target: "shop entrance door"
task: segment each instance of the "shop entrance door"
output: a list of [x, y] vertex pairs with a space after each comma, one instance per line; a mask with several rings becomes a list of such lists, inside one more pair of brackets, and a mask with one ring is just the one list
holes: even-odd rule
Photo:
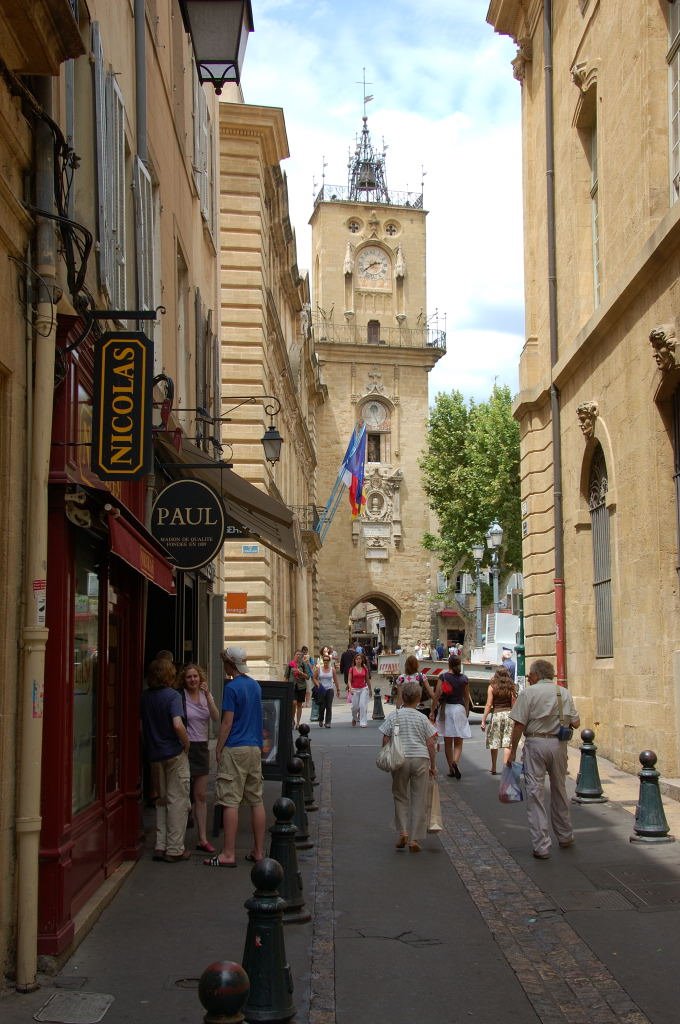
[[109, 581], [107, 593], [106, 638], [107, 656], [104, 663], [102, 683], [101, 736], [103, 791], [106, 828], [105, 871], [108, 875], [120, 860], [125, 842], [125, 830], [122, 781], [124, 752], [123, 733], [124, 709], [127, 695], [132, 691], [130, 647], [131, 643], [129, 589], [123, 590], [114, 573]]

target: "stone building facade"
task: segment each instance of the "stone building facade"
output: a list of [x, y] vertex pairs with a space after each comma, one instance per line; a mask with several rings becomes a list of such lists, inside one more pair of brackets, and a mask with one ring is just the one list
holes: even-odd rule
[[[230, 458], [239, 474], [262, 492], [292, 508], [295, 518], [295, 551], [285, 551], [241, 537], [224, 544], [224, 563], [227, 597], [231, 592], [246, 595], [238, 613], [226, 608], [225, 631], [226, 641], [246, 643], [250, 665], [257, 677], [280, 679], [296, 645], [314, 646], [316, 635], [314, 585], [318, 536], [314, 531], [314, 501], [317, 467], [315, 425], [317, 408], [324, 400], [310, 329], [308, 277], [298, 271], [295, 239], [289, 217], [286, 179], [280, 163], [289, 155], [283, 113], [280, 108], [224, 103], [220, 104], [220, 255], [222, 412], [229, 420], [221, 434], [231, 447]], [[277, 401], [282, 405], [274, 420], [284, 439], [280, 461], [272, 466], [264, 459], [260, 439]], [[237, 404], [247, 394], [256, 397], [256, 403]]]
[[344, 494], [324, 537], [319, 559], [319, 641], [342, 649], [347, 641], [351, 609], [364, 602], [377, 608], [384, 620], [385, 646], [413, 647], [421, 638], [430, 639], [432, 628], [433, 571], [431, 559], [420, 543], [431, 521], [417, 462], [424, 448], [428, 413], [428, 372], [444, 352], [445, 337], [426, 330], [426, 216], [421, 195], [390, 192], [386, 186], [384, 160], [372, 150], [366, 118], [346, 188], [323, 185], [312, 212], [312, 311], [315, 348], [328, 398], [317, 415], [318, 467], [317, 493], [322, 502], [332, 493], [345, 452], [357, 423], [365, 422], [367, 435], [363, 512], [353, 520]]
[[[679, 561], [680, 373], [675, 346], [680, 288], [680, 153], [679, 149], [680, 5], [662, 0], [632, 0], [624, 6], [585, 0], [555, 0], [545, 33], [543, 3], [493, 0], [486, 17], [498, 32], [510, 35], [519, 46], [513, 70], [521, 88], [524, 170], [526, 333], [515, 413], [521, 425], [521, 454], [526, 657], [560, 656], [584, 724], [595, 729], [599, 749], [618, 764], [634, 771], [641, 749], [654, 748], [664, 775], [680, 775], [680, 670]], [[547, 198], [554, 172], [554, 223]], [[563, 622], [559, 593], [564, 587]]]

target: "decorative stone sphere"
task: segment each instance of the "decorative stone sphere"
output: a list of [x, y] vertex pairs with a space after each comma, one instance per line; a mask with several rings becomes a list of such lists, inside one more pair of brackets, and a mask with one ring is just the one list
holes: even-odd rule
[[305, 736], [300, 735], [295, 742], [295, 746], [298, 752], [306, 754], [309, 753], [310, 745], [309, 739]]
[[256, 863], [252, 869], [251, 874], [251, 880], [258, 890], [262, 892], [274, 892], [278, 889], [284, 878], [284, 872], [280, 863], [274, 859], [265, 857]]
[[247, 973], [240, 964], [230, 961], [218, 961], [209, 965], [202, 974], [199, 980], [198, 993], [200, 1001], [207, 1012], [206, 1020], [216, 1019], [240, 1021], [244, 1019], [240, 1012], [247, 1000], [250, 990], [250, 983]]
[[643, 750], [639, 756], [639, 760], [644, 769], [653, 769], [657, 762], [657, 756], [655, 752], [651, 750]]
[[294, 817], [295, 811], [295, 802], [286, 797], [279, 797], [275, 802], [273, 806], [273, 812], [277, 822], [289, 822]]
[[292, 757], [287, 763], [287, 770], [289, 774], [294, 775], [301, 775], [304, 769], [303, 761], [298, 757]]
[[301, 723], [299, 727], [299, 732], [301, 736], [308, 737], [310, 733], [310, 728], [309, 724], [305, 723]]
[[587, 728], [582, 730], [581, 734], [581, 738], [584, 743], [590, 744], [593, 742], [595, 734], [593, 730]]

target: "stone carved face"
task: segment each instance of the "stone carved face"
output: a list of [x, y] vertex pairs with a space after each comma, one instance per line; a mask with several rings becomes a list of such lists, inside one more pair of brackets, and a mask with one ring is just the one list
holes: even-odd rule
[[580, 404], [577, 408], [577, 414], [582, 432], [586, 438], [590, 438], [594, 435], [595, 421], [598, 415], [598, 406], [596, 402], [588, 401]]
[[665, 372], [676, 367], [675, 349], [676, 345], [675, 331], [673, 327], [668, 325], [663, 325], [653, 329], [650, 333], [649, 338], [652, 348], [655, 361], [660, 369]]

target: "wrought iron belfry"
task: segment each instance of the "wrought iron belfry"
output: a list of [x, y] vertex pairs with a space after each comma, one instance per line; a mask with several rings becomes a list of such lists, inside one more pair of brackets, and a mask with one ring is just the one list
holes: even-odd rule
[[385, 150], [379, 156], [373, 148], [367, 122], [368, 118], [364, 115], [361, 135], [357, 143], [355, 153], [349, 164], [349, 201], [368, 201], [389, 204], [390, 200], [385, 177]]

